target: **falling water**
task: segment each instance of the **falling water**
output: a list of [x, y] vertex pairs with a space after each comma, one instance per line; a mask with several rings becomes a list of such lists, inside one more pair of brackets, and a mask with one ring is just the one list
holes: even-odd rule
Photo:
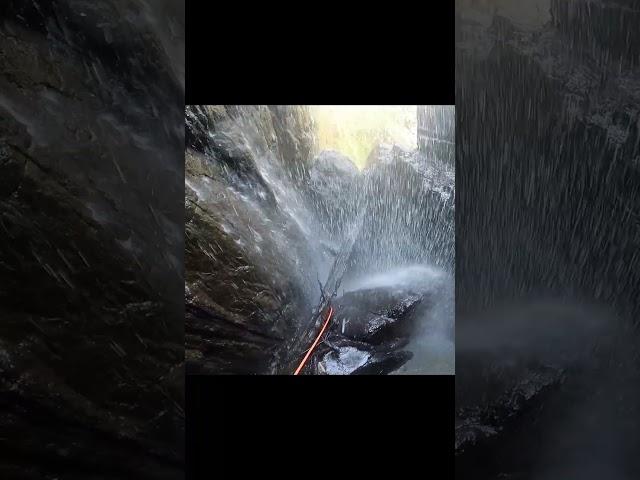
[[[202, 149], [206, 169], [212, 163], [222, 164], [222, 171], [208, 176], [200, 175], [200, 170], [187, 168], [187, 196], [195, 194], [194, 203], [215, 212], [225, 237], [232, 238], [241, 255], [251, 260], [247, 268], [271, 261], [276, 269], [289, 278], [302, 293], [304, 309], [294, 316], [285, 353], [275, 354], [273, 369], [280, 372], [288, 354], [295, 357], [307, 343], [318, 319], [321, 296], [335, 294], [338, 302], [345, 294], [363, 292], [374, 296], [393, 291], [399, 302], [405, 296], [418, 295], [424, 300], [410, 315], [414, 317], [409, 342], [405, 347], [414, 357], [396, 373], [454, 373], [453, 324], [454, 204], [453, 143], [454, 107], [413, 107], [414, 118], [404, 123], [412, 129], [415, 141], [412, 148], [407, 146], [406, 135], [400, 145], [393, 143], [391, 130], [350, 133], [350, 128], [340, 128], [340, 144], [355, 152], [369, 151], [367, 158], [356, 163], [342, 152], [329, 149], [326, 130], [319, 139], [319, 117], [310, 117], [307, 107], [276, 107], [240, 106], [226, 117], [212, 106], [204, 118], [195, 110], [187, 110], [187, 124], [193, 131], [203, 118], [214, 119], [206, 128], [208, 146]], [[223, 192], [211, 186], [211, 177], [222, 176]], [[236, 304], [242, 301], [242, 293], [229, 292], [238, 296]], [[340, 351], [350, 352], [355, 348], [351, 345]], [[221, 195], [226, 199], [222, 203], [214, 200]], [[341, 367], [336, 367], [332, 373], [341, 373]], [[364, 140], [369, 146], [356, 145]], [[327, 365], [334, 361], [327, 355]]]

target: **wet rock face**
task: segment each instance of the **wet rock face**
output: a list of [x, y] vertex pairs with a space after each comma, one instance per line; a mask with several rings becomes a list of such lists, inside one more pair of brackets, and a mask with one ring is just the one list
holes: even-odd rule
[[410, 331], [411, 312], [424, 300], [424, 295], [401, 289], [396, 290], [377, 288], [345, 293], [334, 302], [334, 306], [336, 313], [333, 331], [338, 331], [347, 338], [376, 344], [388, 339], [393, 336], [408, 335]]
[[[280, 164], [284, 174], [293, 180], [296, 185], [307, 180], [315, 143], [313, 120], [305, 106], [267, 106], [263, 105], [229, 106], [214, 105], [198, 106], [191, 105], [186, 107], [186, 146], [196, 151], [209, 155], [216, 149], [216, 138], [228, 138], [219, 153], [227, 152], [233, 157], [232, 148], [252, 152], [253, 158], [248, 162], [265, 161], [274, 161]], [[238, 167], [247, 169], [246, 162], [240, 162]]]
[[[457, 36], [457, 61], [463, 75], [458, 75], [461, 102], [457, 112], [460, 122], [479, 127], [458, 132], [457, 149], [469, 174], [461, 176], [459, 205], [476, 215], [461, 216], [458, 222], [461, 276], [461, 288], [470, 293], [459, 300], [463, 311], [484, 306], [497, 299], [521, 296], [563, 294], [608, 302], [630, 317], [637, 318], [640, 308], [632, 285], [639, 283], [639, 258], [635, 255], [636, 221], [640, 207], [638, 188], [640, 182], [638, 130], [640, 91], [636, 67], [631, 67], [606, 47], [593, 42], [594, 35], [582, 35], [580, 40], [571, 37], [571, 32], [599, 30], [601, 35], [632, 36], [634, 29], [615, 28], [596, 13], [602, 8], [615, 11], [618, 18], [633, 18], [638, 9], [625, 2], [607, 1], [551, 2], [553, 23], [533, 32], [519, 31], [514, 37], [505, 36], [496, 24], [505, 22], [518, 29], [507, 17], [499, 21], [489, 14], [483, 24], [472, 12], [461, 10]], [[491, 135], [481, 135], [480, 123], [496, 127]], [[570, 5], [577, 15], [562, 13], [562, 5]], [[481, 278], [473, 272], [497, 272], [489, 278]], [[602, 252], [605, 245], [617, 246], [605, 257]], [[614, 285], [630, 285], [616, 292]], [[481, 197], [483, 209], [477, 206]], [[630, 49], [634, 43], [629, 36]]]
[[369, 155], [366, 168], [361, 173], [347, 157], [332, 151], [322, 151], [315, 157], [310, 171], [309, 202], [323, 224], [324, 229], [339, 239], [351, 235], [354, 225], [361, 225], [349, 263], [349, 269], [354, 274], [372, 269], [382, 269], [404, 264], [426, 262], [453, 271], [454, 255], [454, 177], [452, 164], [453, 122], [455, 116], [453, 106], [444, 110], [425, 114], [422, 121], [426, 126], [438, 121], [443, 125], [429, 134], [436, 136], [417, 150], [406, 149], [396, 145], [378, 144]]
[[[3, 60], [0, 107], [0, 331], [0, 394], [5, 400], [0, 426], [2, 451], [8, 453], [0, 468], [2, 478], [86, 478], [87, 472], [104, 472], [105, 478], [181, 478], [183, 445], [183, 335], [181, 258], [183, 250], [182, 208], [174, 201], [182, 196], [180, 155], [183, 148], [182, 75], [179, 52], [184, 19], [168, 2], [20, 2], [6, 1], [0, 8], [0, 55]], [[171, 42], [167, 42], [169, 23], [174, 27]]]
[[366, 165], [370, 168], [379, 164], [382, 165], [390, 165], [397, 161], [404, 162], [412, 162], [415, 155], [415, 150], [410, 150], [394, 144], [390, 144], [378, 143], [373, 149], [367, 158]]
[[359, 192], [362, 178], [357, 168], [349, 158], [336, 151], [324, 150], [314, 157], [310, 171], [309, 186], [309, 202], [313, 210], [317, 215], [324, 228], [333, 238], [341, 240], [348, 234], [349, 228], [356, 218], [359, 204]]
[[448, 169], [453, 169], [455, 166], [455, 106], [451, 105], [434, 105], [430, 106], [418, 106], [418, 149], [421, 155], [431, 160], [429, 163], [437, 164]]
[[363, 227], [356, 242], [350, 262], [353, 272], [388, 268], [411, 263], [428, 263], [452, 271], [454, 259], [454, 219], [453, 176], [447, 173], [446, 167], [437, 160], [427, 158], [417, 151], [409, 151], [393, 146], [389, 147], [381, 145], [372, 153], [367, 167], [364, 171], [359, 194], [359, 211], [364, 218]]
[[323, 183], [322, 176], [328, 176], [326, 175], [345, 177], [349, 179], [356, 175], [359, 171], [350, 158], [336, 151], [330, 150], [323, 150], [313, 158], [313, 169], [311, 175], [312, 182]]
[[[312, 302], [308, 295], [315, 280], [305, 238], [299, 226], [276, 199], [275, 184], [267, 182], [263, 172], [287, 177], [279, 180], [293, 184], [307, 174], [305, 154], [307, 150], [304, 109], [257, 106], [253, 107], [189, 106], [187, 110], [187, 136], [189, 140], [185, 161], [186, 175], [186, 249], [185, 253], [186, 285], [186, 338], [188, 371], [196, 373], [274, 373], [281, 358], [281, 351], [302, 318], [307, 318]], [[274, 161], [285, 168], [269, 170]], [[273, 162], [265, 166], [262, 161]]]

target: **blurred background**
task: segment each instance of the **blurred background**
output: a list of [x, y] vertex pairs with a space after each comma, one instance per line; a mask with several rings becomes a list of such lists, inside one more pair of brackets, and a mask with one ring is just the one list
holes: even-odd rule
[[637, 3], [621, 0], [522, 1], [456, 1], [457, 202], [456, 207], [456, 472], [458, 478], [558, 479], [563, 478], [637, 478], [640, 466], [634, 452], [638, 451], [639, 359], [637, 328], [639, 315], [640, 241], [639, 100], [637, 25], [640, 15]]

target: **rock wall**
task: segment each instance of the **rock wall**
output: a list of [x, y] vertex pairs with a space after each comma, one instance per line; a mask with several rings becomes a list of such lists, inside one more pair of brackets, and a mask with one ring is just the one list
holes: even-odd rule
[[[460, 260], [457, 265], [461, 284], [461, 289], [470, 293], [458, 303], [462, 311], [525, 294], [552, 294], [561, 290], [568, 295], [610, 302], [628, 313], [640, 314], [632, 287], [640, 258], [634, 249], [638, 211], [638, 83], [631, 70], [619, 70], [619, 63], [592, 44], [571, 47], [564, 32], [552, 25], [534, 33], [518, 31], [505, 17], [484, 18], [465, 10], [467, 17], [458, 19], [457, 62], [462, 71], [457, 88], [461, 101], [456, 113], [460, 124], [471, 122], [477, 129], [470, 128], [458, 131], [458, 150], [465, 175], [458, 175], [458, 208], [478, 214], [461, 216], [458, 223]], [[602, 242], [619, 246], [606, 260], [602, 258]], [[481, 278], [482, 272], [495, 272]], [[621, 270], [626, 279], [620, 282]]]
[[103, 472], [94, 478], [181, 478], [183, 453], [183, 308], [180, 301], [182, 287], [183, 211], [176, 201], [182, 190], [180, 157], [183, 143], [183, 70], [180, 44], [183, 40], [183, 11], [166, 1], [153, 5], [140, 1], [6, 2], [0, 8], [0, 55], [3, 65], [0, 81], [0, 388], [3, 405], [0, 474], [4, 478], [87, 478], [87, 472]]
[[[638, 167], [638, 74], [629, 56], [635, 47], [621, 48], [620, 34], [634, 36], [633, 29], [618, 28], [638, 13], [631, 3], [609, 1], [551, 2], [550, 21], [536, 28], [525, 28], [504, 11], [463, 8], [457, 10], [456, 40], [457, 102], [457, 209], [463, 213], [456, 218], [456, 336], [457, 476], [481, 478], [516, 475], [528, 478], [635, 476], [639, 470], [631, 451], [638, 446], [633, 428], [625, 426], [630, 415], [636, 415], [638, 370], [632, 359], [637, 337], [631, 332], [640, 312], [635, 286], [639, 283], [638, 227], [640, 171]], [[517, 332], [521, 347], [509, 352], [494, 347], [492, 353], [479, 351], [474, 328], [486, 329], [497, 341]], [[548, 344], [528, 330], [534, 326], [556, 343], [555, 352], [581, 351], [583, 355], [572, 364], [531, 346]], [[594, 314], [606, 325], [603, 332], [591, 332], [576, 351], [573, 341], [586, 332], [583, 324]], [[534, 310], [528, 302], [549, 301], [551, 306], [543, 311]], [[612, 391], [618, 392], [616, 408], [607, 399]], [[532, 314], [528, 322], [516, 321], [525, 312]], [[467, 438], [472, 423], [476, 432]], [[505, 320], [497, 327], [496, 318]]]
[[422, 156], [427, 157], [428, 161], [436, 161], [444, 163], [448, 167], [453, 168], [455, 164], [455, 106], [451, 105], [434, 105], [432, 106], [418, 106], [418, 148]]
[[186, 344], [189, 371], [199, 373], [273, 373], [281, 359], [281, 351], [300, 321], [308, 317], [313, 300], [310, 292], [317, 291], [314, 263], [307, 248], [308, 242], [292, 211], [284, 211], [292, 205], [291, 199], [281, 197], [290, 194], [307, 179], [313, 146], [312, 125], [306, 107], [230, 106], [187, 106], [187, 147], [185, 163], [186, 197], [186, 251], [185, 255], [187, 316], [186, 321]]

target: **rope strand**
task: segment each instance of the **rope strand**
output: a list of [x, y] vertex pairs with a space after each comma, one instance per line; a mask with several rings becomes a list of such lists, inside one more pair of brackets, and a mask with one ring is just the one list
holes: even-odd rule
[[325, 321], [319, 333], [311, 347], [307, 352], [307, 353], [295, 371], [293, 375], [298, 375], [306, 363], [308, 359], [311, 355], [316, 346], [325, 330], [333, 314], [333, 307], [329, 307], [329, 312]]

